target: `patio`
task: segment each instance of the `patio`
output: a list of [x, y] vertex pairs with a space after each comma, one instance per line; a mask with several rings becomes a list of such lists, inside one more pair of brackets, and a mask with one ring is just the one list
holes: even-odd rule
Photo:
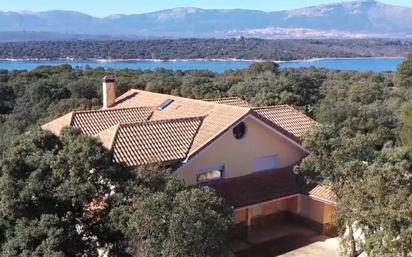
[[307, 227], [286, 221], [275, 226], [257, 230], [258, 231], [252, 231], [248, 239], [242, 240], [236, 240], [234, 244], [234, 249], [237, 257], [273, 257], [277, 256], [288, 257], [338, 257], [339, 244], [337, 238], [331, 238], [321, 235], [317, 232]]

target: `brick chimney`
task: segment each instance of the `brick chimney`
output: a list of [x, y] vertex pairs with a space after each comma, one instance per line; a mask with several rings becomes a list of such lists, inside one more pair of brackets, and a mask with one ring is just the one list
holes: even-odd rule
[[106, 109], [114, 105], [116, 97], [116, 81], [114, 76], [112, 75], [108, 75], [103, 78], [103, 108]]

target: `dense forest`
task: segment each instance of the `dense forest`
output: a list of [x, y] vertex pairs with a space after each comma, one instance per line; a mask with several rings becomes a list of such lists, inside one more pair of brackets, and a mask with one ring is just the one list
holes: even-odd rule
[[132, 70], [123, 70], [109, 71], [102, 69], [77, 69], [67, 65], [52, 67], [39, 67], [31, 71], [0, 71], [0, 111], [1, 115], [0, 132], [3, 136], [0, 142], [0, 153], [6, 148], [12, 138], [23, 133], [32, 127], [43, 123], [75, 109], [99, 108], [101, 104], [101, 79], [108, 72], [115, 72], [118, 82], [118, 95], [122, 94], [131, 88], [135, 88], [199, 99], [229, 96], [239, 96], [247, 100], [256, 106], [263, 106], [279, 104], [291, 104], [300, 107], [312, 116], [319, 107], [319, 102], [323, 95], [322, 86], [336, 82], [341, 84], [368, 81], [374, 79], [392, 85], [392, 74], [388, 73], [379, 74], [331, 71], [324, 69], [286, 69], [278, 70], [276, 64], [270, 63], [256, 63], [248, 69], [227, 72], [219, 74], [208, 71], [174, 71], [162, 69], [152, 71]]
[[[412, 247], [412, 179], [412, 54], [398, 69], [397, 73], [368, 73], [335, 71], [324, 69], [279, 69], [275, 63], [256, 63], [247, 69], [218, 74], [207, 71], [173, 71], [162, 69], [152, 71], [130, 70], [109, 71], [102, 69], [75, 69], [68, 65], [56, 67], [39, 67], [31, 71], [0, 71], [0, 131], [1, 135], [0, 150], [7, 163], [3, 168], [5, 182], [0, 184], [0, 198], [2, 185], [13, 185], [19, 169], [9, 171], [12, 164], [37, 163], [37, 159], [26, 153], [33, 148], [46, 157], [53, 148], [44, 149], [53, 138], [33, 139], [31, 134], [20, 137], [24, 133], [51, 119], [75, 109], [99, 108], [101, 104], [101, 78], [109, 72], [117, 75], [119, 95], [131, 88], [135, 88], [199, 99], [228, 96], [239, 96], [256, 106], [283, 104], [294, 105], [319, 121], [320, 126], [305, 137], [304, 145], [312, 154], [295, 170], [309, 181], [331, 185], [338, 197], [337, 212], [335, 222], [340, 230], [343, 248], [351, 257], [360, 251], [366, 251], [370, 257], [393, 256], [398, 257], [410, 256]], [[154, 194], [151, 201], [142, 201], [147, 198], [143, 193], [136, 201], [143, 202], [149, 211], [147, 223], [139, 224], [135, 218], [136, 226], [130, 228], [132, 234], [154, 221], [149, 218], [157, 213], [157, 203], [162, 202], [165, 209], [169, 208], [170, 198]], [[82, 153], [85, 149], [74, 144], [80, 139], [63, 140], [61, 157], [56, 160], [70, 159], [78, 165], [74, 158], [82, 159]], [[180, 226], [170, 227], [170, 237], [156, 237], [149, 249], [159, 252], [163, 245], [158, 242], [166, 242], [170, 245], [178, 245], [183, 241], [178, 241], [172, 232]], [[184, 190], [177, 186], [177, 190], [172, 192], [173, 199], [197, 199], [191, 195], [201, 198], [205, 195], [197, 192], [185, 193], [175, 193]], [[111, 214], [118, 221], [125, 217], [128, 210], [115, 208]], [[11, 248], [19, 246], [15, 241], [24, 237], [18, 234], [9, 244], [1, 246]], [[208, 208], [219, 208], [219, 200], [210, 195], [211, 202]], [[57, 162], [56, 172], [63, 172], [68, 164]], [[116, 222], [121, 231], [127, 230], [127, 222]], [[163, 256], [185, 256], [178, 253], [162, 252]], [[66, 203], [64, 197], [56, 196], [56, 201]], [[176, 215], [186, 209], [183, 204], [176, 211]], [[199, 238], [185, 234], [186, 240]], [[0, 208], [0, 214], [5, 215], [7, 208]], [[19, 143], [10, 144], [16, 138], [20, 138]], [[11, 186], [7, 189], [15, 193], [16, 189]], [[193, 215], [197, 215], [202, 212], [197, 208]], [[224, 232], [214, 231], [217, 236]], [[58, 180], [64, 187], [66, 182]], [[79, 157], [70, 157], [69, 153], [73, 154]], [[74, 136], [68, 132], [67, 138]], [[15, 156], [16, 150], [22, 154]], [[37, 187], [29, 186], [30, 191]], [[23, 220], [19, 227], [24, 227]], [[360, 232], [363, 237], [356, 237]], [[227, 220], [221, 219], [223, 225]]]
[[166, 60], [175, 59], [226, 59], [230, 58], [243, 59], [282, 60], [290, 60], [333, 57], [374, 57], [389, 56], [393, 57], [403, 56], [412, 51], [412, 41], [404, 40], [370, 39], [348, 40], [308, 40], [267, 40], [259, 39], [239, 38], [237, 39], [184, 39], [168, 40], [164, 39], [154, 40], [127, 40], [91, 41], [87, 40], [79, 41], [56, 41], [0, 43], [0, 59], [23, 59], [27, 58], [36, 59], [57, 59], [61, 58], [90, 59], [162, 59]]

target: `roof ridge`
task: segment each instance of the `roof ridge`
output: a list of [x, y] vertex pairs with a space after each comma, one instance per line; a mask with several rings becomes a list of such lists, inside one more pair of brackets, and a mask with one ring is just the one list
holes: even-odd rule
[[108, 149], [112, 149], [112, 148], [114, 145], [116, 141], [116, 138], [118, 134], [118, 132], [120, 128], [120, 125], [122, 124], [118, 124], [114, 126], [115, 128], [113, 136], [110, 143], [110, 148]]
[[169, 119], [151, 120], [144, 121], [131, 123], [127, 123], [117, 124], [120, 128], [121, 127], [138, 126], [148, 124], [160, 124], [169, 122], [173, 121], [177, 121], [192, 120], [198, 119], [202, 121], [203, 121], [205, 116], [194, 116], [192, 117], [175, 118]]
[[210, 103], [215, 103], [217, 104], [231, 106], [247, 108], [247, 107], [251, 107], [253, 106], [249, 101], [244, 99], [240, 96], [228, 96], [226, 97], [210, 98], [202, 99], [202, 101]]
[[240, 99], [244, 101], [246, 101], [242, 98], [237, 96], [227, 96], [229, 97], [224, 97], [212, 98], [208, 98], [202, 99], [203, 101], [214, 100], [229, 99]]
[[287, 104], [278, 104], [280, 105], [265, 106], [255, 107], [250, 107], [254, 110], [263, 109], [271, 108], [282, 107], [288, 107], [296, 110], [298, 111], [300, 110], [297, 110], [294, 106]]
[[308, 119], [312, 121], [317, 123], [318, 122], [311, 117], [306, 114], [302, 111], [298, 109], [291, 105], [285, 104], [282, 105], [268, 106], [264, 107], [260, 107], [252, 108], [252, 111], [258, 110], [269, 109], [273, 109], [277, 107], [286, 107], [297, 113], [301, 114], [301, 115], [305, 116], [305, 119]]
[[[62, 116], [63, 118], [65, 115], [69, 115], [70, 119], [69, 120], [69, 126], [72, 126], [74, 119], [74, 117], [75, 111], [72, 111]], [[51, 122], [54, 121], [53, 119]]]
[[304, 118], [309, 120], [315, 123], [318, 123], [315, 119], [309, 116], [302, 111], [294, 107], [295, 106], [285, 104], [285, 105], [268, 106], [266, 107], [252, 108], [252, 111], [257, 110], [267, 109], [271, 108], [280, 107], [287, 107], [294, 111], [295, 112], [304, 116]]
[[100, 112], [104, 112], [119, 111], [124, 110], [141, 109], [152, 109], [152, 106], [143, 106], [139, 107], [133, 107], [115, 108], [104, 109], [88, 110], [76, 111], [72, 111], [73, 114], [92, 113]]
[[[180, 100], [187, 101], [192, 101], [204, 104], [208, 104], [216, 106], [221, 106], [221, 104], [213, 102], [205, 101], [203, 100], [205, 99], [200, 99], [188, 98], [186, 97], [173, 95], [160, 93], [143, 90], [135, 89], [130, 89], [138, 93], [142, 92], [152, 94], [161, 95], [166, 97], [177, 98]], [[230, 106], [228, 105], [229, 107], [240, 108], [250, 108], [248, 107]], [[126, 91], [125, 95], [127, 93]]]
[[202, 117], [202, 118], [199, 125], [196, 130], [196, 131], [193, 136], [185, 154], [185, 163], [187, 160], [190, 156], [189, 156], [196, 137], [200, 130], [201, 126], [202, 126], [204, 121], [204, 117]]

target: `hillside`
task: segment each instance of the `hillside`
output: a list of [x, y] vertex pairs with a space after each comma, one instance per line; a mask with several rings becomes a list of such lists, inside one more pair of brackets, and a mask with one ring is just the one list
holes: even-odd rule
[[269, 12], [250, 10], [208, 10], [196, 8], [179, 8], [148, 13], [129, 15], [116, 15], [100, 18], [77, 12], [69, 11], [25, 12], [0, 12], [0, 32], [49, 32], [66, 34], [99, 35], [137, 37], [230, 37], [242, 36], [268, 38], [354, 38], [377, 37], [406, 37], [412, 34], [412, 8], [384, 4], [376, 1], [367, 0], [315, 6], [292, 10]]
[[67, 58], [78, 59], [181, 59], [232, 59], [291, 60], [330, 57], [392, 57], [405, 56], [412, 51], [412, 41], [408, 40], [366, 39], [351, 40], [325, 39], [321, 40], [299, 39], [270, 40], [241, 38], [243, 39], [182, 39], [134, 40], [96, 40], [21, 42], [0, 43], [0, 59], [63, 59]]

